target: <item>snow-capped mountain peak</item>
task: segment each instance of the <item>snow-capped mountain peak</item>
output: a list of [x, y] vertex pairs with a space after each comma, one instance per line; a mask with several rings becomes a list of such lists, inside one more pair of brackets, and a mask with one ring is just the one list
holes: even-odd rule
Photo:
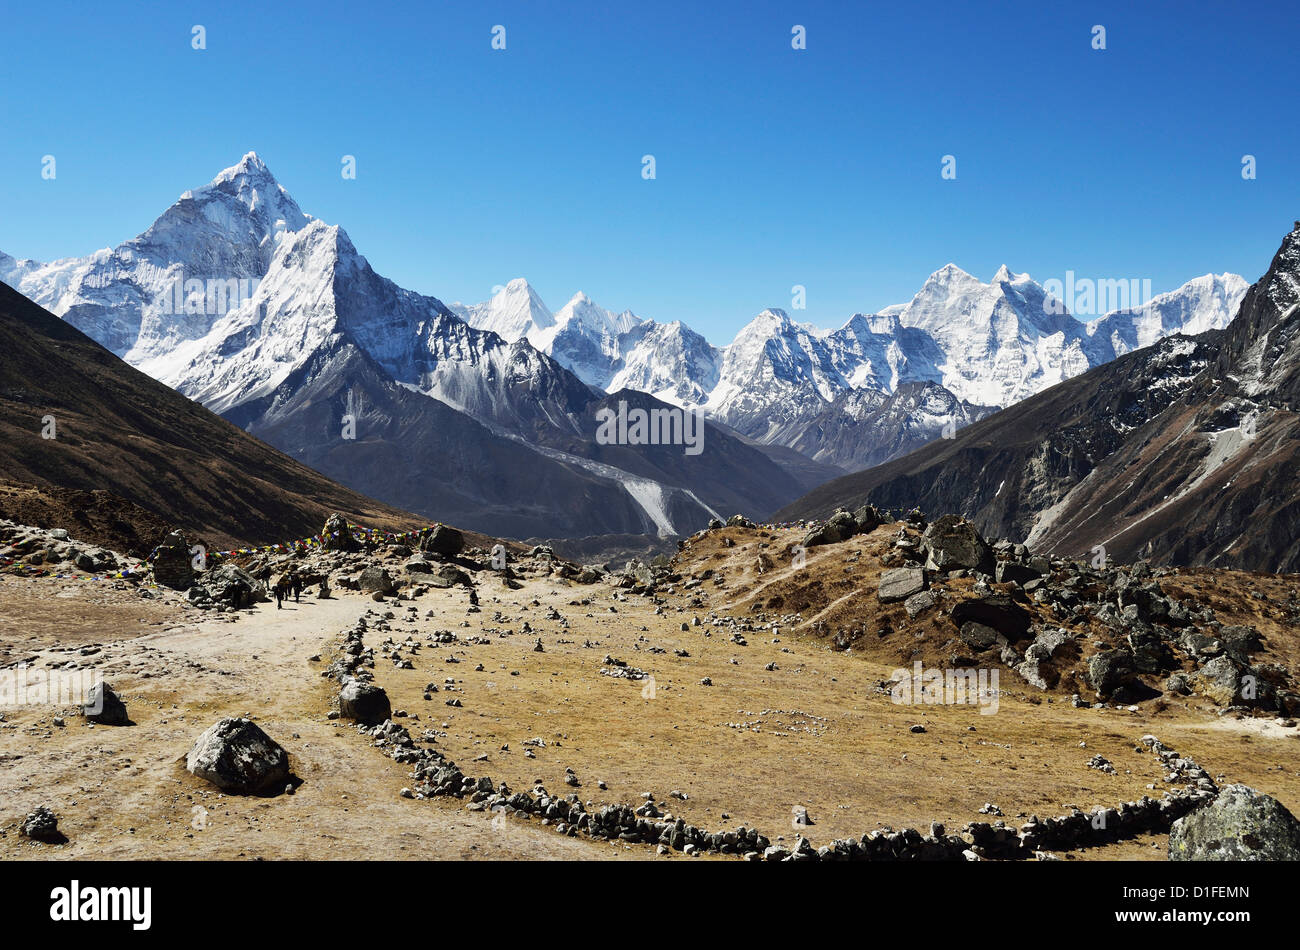
[[529, 283], [524, 278], [514, 278], [509, 281], [486, 302], [470, 305], [455, 303], [449, 308], [473, 327], [494, 332], [510, 343], [555, 326], [555, 317]]

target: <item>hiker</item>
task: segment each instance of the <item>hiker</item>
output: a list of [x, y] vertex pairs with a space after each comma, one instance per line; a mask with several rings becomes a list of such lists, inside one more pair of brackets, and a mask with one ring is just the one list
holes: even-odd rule
[[290, 583], [295, 603], [298, 603], [300, 594], [303, 587], [303, 582], [301, 578], [298, 574], [294, 573], [290, 575], [291, 578]]
[[274, 590], [277, 606], [277, 610], [282, 609], [282, 603], [285, 593], [285, 588], [283, 578], [275, 583]]

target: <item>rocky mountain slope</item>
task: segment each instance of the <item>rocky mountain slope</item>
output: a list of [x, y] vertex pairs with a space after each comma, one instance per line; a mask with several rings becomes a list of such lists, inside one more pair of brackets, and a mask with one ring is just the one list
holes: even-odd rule
[[159, 539], [145, 536], [163, 524], [182, 527], [214, 544], [268, 543], [313, 534], [333, 509], [378, 526], [395, 528], [416, 525], [418, 518], [338, 485], [123, 362], [68, 323], [40, 308], [9, 287], [0, 283], [0, 426], [4, 449], [0, 453], [0, 479], [23, 488], [7, 488], [0, 503], [8, 516], [42, 515], [46, 526], [62, 528], [137, 552]]
[[1275, 571], [1300, 571], [1300, 502], [1294, 489], [1298, 472], [1296, 400], [1300, 393], [1300, 314], [1300, 227], [1285, 238], [1267, 273], [1249, 290], [1229, 327], [1194, 336], [1167, 338], [1061, 384], [971, 426], [952, 440], [933, 443], [904, 458], [828, 483], [778, 513], [777, 518], [827, 515], [838, 506], [871, 502], [888, 507], [960, 512], [972, 518], [983, 530], [1060, 553], [1083, 554], [1100, 545], [1120, 560], [1146, 556], [1156, 561]]

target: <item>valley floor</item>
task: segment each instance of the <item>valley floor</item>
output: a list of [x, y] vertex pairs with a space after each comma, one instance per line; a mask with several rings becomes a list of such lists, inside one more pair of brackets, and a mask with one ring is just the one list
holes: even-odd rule
[[[1222, 718], [1185, 704], [1077, 710], [1061, 695], [1038, 693], [1004, 670], [998, 712], [982, 716], [978, 706], [897, 706], [880, 686], [898, 664], [794, 632], [753, 630], [741, 646], [722, 628], [690, 622], [708, 611], [686, 605], [686, 593], [664, 595], [662, 607], [604, 584], [577, 586], [555, 578], [529, 579], [516, 591], [486, 571], [477, 578], [482, 611], [471, 613], [465, 589], [432, 590], [412, 602], [377, 602], [342, 590], [332, 599], [257, 606], [234, 616], [188, 610], [178, 594], [143, 601], [135, 591], [86, 580], [0, 578], [0, 665], [73, 662], [99, 670], [126, 701], [133, 727], [91, 726], [71, 709], [6, 709], [0, 728], [0, 858], [594, 859], [654, 857], [653, 848], [563, 837], [535, 820], [494, 820], [454, 799], [409, 800], [399, 794], [413, 779], [352, 726], [326, 717], [337, 686], [321, 675], [345, 625], [373, 610], [365, 642], [376, 651], [375, 675], [414, 738], [430, 729], [437, 747], [467, 773], [526, 790], [539, 781], [554, 794], [567, 794], [565, 771], [572, 768], [584, 801], [637, 803], [650, 791], [661, 809], [712, 831], [747, 825], [789, 846], [800, 833], [817, 846], [884, 826], [928, 828], [936, 820], [955, 832], [994, 802], [1010, 824], [1161, 793], [1165, 786], [1159, 760], [1138, 743], [1147, 732], [1201, 764], [1219, 781], [1250, 784], [1300, 813], [1300, 745], [1295, 727], [1268, 720]], [[183, 760], [195, 737], [222, 716], [249, 716], [289, 751], [299, 784], [294, 794], [256, 799], [224, 795], [186, 772]], [[17, 833], [23, 815], [43, 803], [59, 814], [65, 845], [35, 844]], [[1062, 857], [1164, 859], [1164, 837], [1147, 837]], [[618, 670], [606, 656], [653, 675], [655, 684], [602, 674]], [[389, 637], [415, 669], [399, 669], [380, 652]], [[1114, 776], [1086, 766], [1098, 752], [1114, 763]], [[812, 826], [792, 824], [796, 806], [806, 807]], [[720, 613], [729, 598], [721, 586], [709, 595]], [[437, 644], [428, 635], [449, 629], [458, 642]], [[372, 625], [386, 611], [388, 631]]]

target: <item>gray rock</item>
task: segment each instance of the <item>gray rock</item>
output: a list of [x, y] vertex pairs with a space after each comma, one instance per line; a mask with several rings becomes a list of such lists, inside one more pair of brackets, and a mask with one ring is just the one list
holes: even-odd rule
[[1132, 682], [1134, 674], [1132, 655], [1127, 650], [1113, 649], [1101, 651], [1088, 659], [1088, 675], [1089, 683], [1099, 696], [1106, 697]]
[[1017, 585], [1023, 585], [1040, 577], [1041, 573], [1029, 565], [1019, 563], [1012, 561], [999, 561], [996, 566], [994, 577], [996, 583], [1013, 583]]
[[804, 536], [802, 543], [805, 548], [837, 543], [844, 540], [844, 536], [837, 527], [827, 523], [811, 530]]
[[972, 620], [993, 628], [1013, 642], [1022, 639], [1028, 632], [1032, 619], [1027, 611], [1005, 594], [987, 594], [981, 597], [964, 600], [955, 605], [951, 613], [952, 620], [959, 628], [968, 621]]
[[909, 597], [904, 601], [904, 606], [909, 618], [914, 618], [939, 604], [939, 596], [934, 590], [924, 590]]
[[1174, 822], [1169, 837], [1169, 859], [1180, 861], [1300, 861], [1300, 823], [1277, 799], [1240, 784], [1233, 784], [1223, 788], [1213, 800]]
[[244, 718], [224, 718], [200, 735], [185, 759], [188, 771], [226, 791], [241, 794], [258, 794], [283, 787], [290, 778], [287, 752], [252, 721]]
[[339, 695], [340, 712], [342, 716], [367, 725], [377, 725], [391, 718], [392, 712], [390, 701], [385, 691], [375, 684], [352, 679], [344, 684]]
[[878, 593], [879, 601], [883, 603], [902, 601], [926, 589], [927, 583], [925, 571], [919, 568], [908, 568], [904, 567], [884, 571], [881, 576]]
[[1241, 697], [1242, 673], [1237, 663], [1226, 655], [1220, 655], [1202, 664], [1200, 669], [1188, 677], [1188, 682], [1192, 689], [1223, 706], [1235, 705]]
[[1172, 674], [1166, 679], [1164, 686], [1165, 691], [1180, 695], [1189, 695], [1192, 691], [1186, 674], [1180, 672]]
[[386, 594], [392, 592], [394, 588], [394, 582], [387, 570], [376, 566], [371, 566], [363, 570], [358, 580], [359, 590], [367, 592], [378, 592]]
[[882, 523], [880, 514], [874, 506], [864, 505], [856, 510], [853, 514], [857, 533], [867, 533], [873, 530]]
[[126, 707], [120, 696], [110, 687], [101, 681], [94, 684], [88, 692], [82, 713], [88, 721], [106, 725], [123, 726], [131, 724]]
[[927, 557], [926, 568], [944, 572], [956, 569], [972, 569], [988, 574], [994, 571], [994, 558], [992, 549], [971, 523], [955, 515], [944, 515], [928, 526], [922, 536], [922, 552]]
[[1006, 641], [995, 629], [977, 621], [966, 621], [959, 629], [959, 636], [962, 641], [975, 650], [980, 651], [990, 649], [1001, 640]]
[[421, 550], [432, 552], [445, 557], [452, 557], [461, 553], [465, 545], [464, 535], [459, 530], [443, 525], [437, 525], [431, 533], [423, 538], [421, 544]]

